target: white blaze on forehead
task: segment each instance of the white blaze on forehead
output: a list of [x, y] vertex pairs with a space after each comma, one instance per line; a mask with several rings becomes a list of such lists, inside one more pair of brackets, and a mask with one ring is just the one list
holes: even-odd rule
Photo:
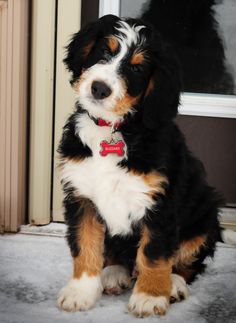
[[144, 28], [146, 27], [144, 26], [139, 26], [135, 25], [131, 26], [126, 22], [124, 21], [120, 21], [119, 23], [120, 27], [115, 28], [122, 34], [117, 36], [121, 44], [121, 45], [125, 42], [127, 46], [131, 46], [131, 44], [135, 44], [142, 43], [143, 38], [140, 38], [139, 31]]
[[139, 31], [144, 28], [147, 28], [144, 26], [139, 26], [135, 25], [131, 26], [126, 22], [125, 21], [121, 21], [118, 23], [121, 27], [116, 27], [120, 34], [114, 36], [118, 39], [120, 46], [120, 50], [118, 54], [109, 62], [108, 61], [108, 65], [112, 66], [117, 71], [118, 68], [123, 58], [127, 55], [128, 49], [132, 44], [137, 45], [141, 45], [144, 41], [144, 37], [140, 37]]

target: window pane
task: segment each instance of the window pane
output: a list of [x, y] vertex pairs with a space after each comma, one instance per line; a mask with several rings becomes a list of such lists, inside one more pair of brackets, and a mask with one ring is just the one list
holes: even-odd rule
[[152, 23], [158, 31], [162, 34], [164, 39], [171, 43], [178, 56], [182, 66], [183, 74], [184, 91], [186, 92], [220, 94], [235, 94], [236, 64], [236, 0], [230, 0], [150, 0], [121, 0], [121, 17], [140, 17]]

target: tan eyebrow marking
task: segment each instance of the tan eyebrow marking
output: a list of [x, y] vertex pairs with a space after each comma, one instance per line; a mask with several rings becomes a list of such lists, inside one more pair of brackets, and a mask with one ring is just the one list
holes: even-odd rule
[[113, 37], [109, 37], [108, 40], [108, 46], [110, 49], [112, 53], [116, 52], [118, 48], [119, 44], [117, 38]]
[[134, 52], [134, 54], [132, 56], [130, 63], [134, 65], [140, 64], [144, 61], [145, 57], [143, 52]]

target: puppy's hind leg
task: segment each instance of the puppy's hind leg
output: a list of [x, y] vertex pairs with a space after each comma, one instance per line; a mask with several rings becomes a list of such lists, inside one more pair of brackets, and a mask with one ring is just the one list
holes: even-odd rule
[[124, 292], [126, 289], [131, 288], [132, 284], [131, 277], [128, 268], [125, 267], [121, 265], [115, 264], [114, 265], [110, 265], [104, 268], [101, 276], [102, 286], [103, 284], [104, 293], [111, 295], [111, 294], [118, 295]]

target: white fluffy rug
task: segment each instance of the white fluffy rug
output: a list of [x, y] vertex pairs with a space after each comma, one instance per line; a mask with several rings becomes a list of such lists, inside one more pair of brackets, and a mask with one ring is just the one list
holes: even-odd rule
[[95, 308], [87, 312], [66, 313], [56, 308], [56, 296], [61, 287], [66, 283], [72, 271], [72, 265], [68, 247], [64, 238], [18, 234], [0, 236], [0, 323], [61, 323], [70, 322], [93, 323], [91, 322], [114, 323], [123, 322], [128, 323], [141, 321], [146, 322], [191, 323], [236, 323], [236, 248], [223, 244], [219, 244], [214, 262], [210, 261], [207, 272], [198, 279], [190, 288], [190, 298], [180, 303], [172, 304], [166, 316], [141, 319], [137, 319], [128, 313], [126, 307], [130, 292], [120, 296], [103, 296]]

